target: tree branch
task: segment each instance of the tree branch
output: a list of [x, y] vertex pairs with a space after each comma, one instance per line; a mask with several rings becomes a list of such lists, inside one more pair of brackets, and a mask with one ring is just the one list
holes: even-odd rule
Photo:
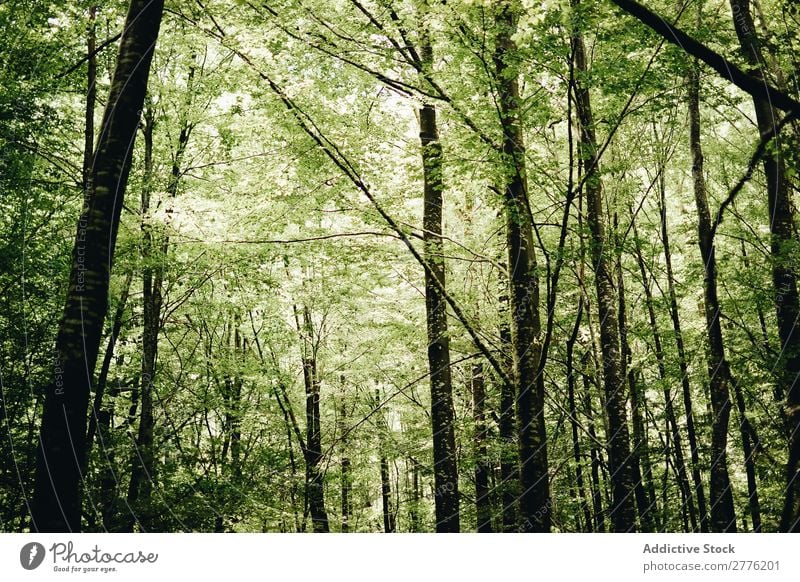
[[728, 80], [747, 93], [757, 98], [767, 101], [773, 106], [788, 112], [800, 114], [800, 103], [785, 93], [771, 86], [765, 81], [747, 73], [727, 59], [693, 38], [678, 28], [670, 24], [660, 16], [634, 0], [610, 0], [617, 6], [650, 28], [669, 42], [675, 44], [689, 54], [701, 60], [713, 69], [722, 77]]

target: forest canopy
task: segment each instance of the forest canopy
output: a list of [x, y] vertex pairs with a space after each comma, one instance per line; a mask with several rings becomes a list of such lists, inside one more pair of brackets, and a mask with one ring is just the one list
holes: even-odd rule
[[800, 12], [791, 0], [351, 0], [120, 0], [113, 2], [0, 1], [0, 486], [0, 532], [743, 532], [800, 531], [800, 313], [797, 199], [800, 137]]

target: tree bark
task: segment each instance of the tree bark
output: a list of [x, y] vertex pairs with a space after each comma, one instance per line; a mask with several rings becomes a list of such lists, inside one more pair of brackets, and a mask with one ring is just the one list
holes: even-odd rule
[[472, 375], [473, 418], [475, 430], [475, 479], [476, 487], [475, 496], [477, 529], [478, 533], [492, 533], [493, 529], [491, 520], [492, 516], [489, 482], [489, 476], [491, 471], [488, 457], [487, 440], [487, 431], [485, 411], [486, 397], [482, 364], [473, 366]]
[[151, 196], [154, 178], [153, 171], [153, 148], [155, 113], [149, 104], [143, 114], [143, 125], [142, 129], [145, 147], [144, 160], [144, 183], [141, 200], [142, 258], [144, 266], [142, 275], [143, 291], [143, 315], [139, 426], [131, 463], [131, 474], [127, 496], [128, 507], [132, 508], [130, 526], [131, 530], [136, 522], [144, 532], [150, 529], [150, 509], [148, 505], [154, 476], [153, 433], [154, 427], [153, 404], [153, 389], [157, 352], [162, 300], [160, 277], [156, 275], [158, 268], [154, 268], [154, 263], [159, 261], [154, 248], [154, 236], [150, 213]]
[[[393, 533], [395, 530], [395, 523], [391, 500], [391, 487], [388, 458], [387, 453], [386, 433], [389, 427], [381, 409], [378, 418], [378, 449], [380, 472], [382, 512], [384, 533]], [[380, 389], [376, 387], [374, 398], [374, 406], [376, 410], [379, 410], [381, 399]]]
[[110, 274], [125, 189], [129, 174], [139, 112], [143, 104], [153, 51], [158, 36], [163, 8], [163, 0], [131, 0], [121, 41], [117, 62], [92, 166], [91, 179], [77, 229], [66, 302], [59, 326], [53, 360], [54, 379], [46, 391], [37, 458], [36, 482], [31, 511], [31, 529], [40, 532], [80, 531], [82, 468], [85, 464], [86, 444], [86, 421], [91, 378], [96, 364], [103, 325], [107, 311]]
[[[777, 107], [784, 108], [772, 94], [760, 95], [752, 94], [758, 128], [761, 135], [775, 137], [775, 147], [767, 150], [762, 159], [766, 179], [771, 238], [772, 270], [778, 328], [782, 354], [779, 363], [786, 399], [787, 418], [790, 437], [786, 493], [780, 526], [781, 531], [800, 531], [800, 382], [800, 332], [796, 328], [800, 310], [800, 300], [797, 287], [797, 273], [789, 253], [794, 244], [795, 212], [791, 202], [790, 186], [776, 126], [779, 115]], [[751, 75], [767, 87], [768, 69], [750, 10], [750, 0], [730, 0], [734, 25], [742, 52], [753, 71]], [[800, 109], [793, 109], [794, 113], [800, 113]]]
[[350, 510], [351, 504], [350, 500], [351, 482], [351, 462], [348, 455], [347, 422], [347, 406], [344, 397], [344, 392], [346, 380], [345, 376], [341, 374], [340, 378], [342, 389], [342, 398], [340, 406], [339, 421], [339, 425], [341, 460], [341, 533], [348, 533], [350, 530]]
[[502, 154], [505, 183], [504, 190], [512, 323], [517, 391], [518, 442], [520, 459], [520, 506], [521, 531], [549, 532], [551, 527], [551, 506], [549, 486], [546, 431], [544, 422], [543, 385], [539, 376], [539, 362], [541, 352], [539, 306], [539, 286], [532, 228], [533, 218], [529, 206], [524, 139], [522, 126], [519, 84], [515, 63], [517, 49], [513, 39], [517, 25], [516, 2], [506, 1], [499, 4], [495, 17], [496, 47], [494, 58], [495, 74], [500, 120], [503, 132]]
[[635, 485], [635, 494], [641, 532], [653, 532], [653, 516], [652, 511], [655, 506], [655, 499], [650, 497], [648, 493], [652, 486], [652, 473], [650, 469], [649, 448], [645, 426], [642, 415], [642, 400], [636, 378], [636, 370], [631, 367], [632, 354], [627, 337], [627, 328], [625, 290], [621, 262], [621, 257], [617, 257], [617, 280], [619, 307], [619, 327], [621, 352], [621, 377], [627, 380], [631, 401], [631, 411], [633, 435], [631, 460]]
[[[670, 432], [673, 445], [672, 449], [678, 485], [691, 522], [692, 532], [698, 529], [697, 511], [687, 473], [681, 436], [674, 407], [673, 398], [670, 386], [671, 381], [667, 376], [663, 346], [656, 316], [654, 301], [637, 228], [634, 223], [634, 233], [636, 256], [639, 268], [648, 314], [648, 319], [652, 335], [658, 369], [665, 402], [665, 415], [667, 423], [667, 428]], [[662, 230], [662, 239], [666, 231], [666, 210], [662, 205], [661, 210]], [[662, 204], [664, 203], [662, 190]]]
[[82, 184], [85, 196], [90, 191], [94, 149], [94, 119], [96, 100], [97, 63], [96, 54], [96, 22], [97, 6], [92, 6], [89, 10], [89, 22], [87, 26], [87, 94], [85, 108], [84, 142]]
[[[619, 341], [619, 326], [614, 285], [614, 275], [609, 258], [604, 224], [603, 189], [598, 167], [597, 146], [589, 92], [578, 79], [575, 84], [575, 98], [576, 112], [580, 121], [580, 155], [584, 170], [588, 225], [591, 235], [591, 255], [594, 268], [603, 363], [608, 432], [609, 470], [611, 474], [613, 506], [609, 512], [616, 532], [630, 532], [636, 529], [635, 486], [627, 421], [625, 384], [622, 375]], [[579, 28], [573, 27], [571, 40], [575, 69], [584, 76], [588, 69], [583, 38]], [[574, 12], [579, 8], [579, 0], [571, 0]]]
[[[153, 149], [155, 114], [151, 105], [147, 105], [144, 114], [143, 135], [145, 143], [145, 175], [141, 201], [142, 259], [143, 318], [141, 372], [141, 410], [135, 452], [133, 456], [131, 476], [128, 493], [128, 505], [135, 509], [139, 506], [136, 518], [140, 527], [146, 530], [150, 529], [153, 513], [149, 505], [149, 501], [156, 474], [154, 447], [154, 420], [153, 401], [158, 353], [158, 341], [162, 326], [163, 288], [170, 242], [169, 234], [157, 228], [151, 213], [153, 185], [155, 178], [153, 167]], [[185, 111], [180, 112], [181, 124], [166, 191], [168, 197], [166, 210], [167, 218], [172, 214], [172, 202], [177, 195], [181, 173], [181, 165], [191, 134], [192, 126], [187, 117], [193, 94], [195, 67], [191, 66], [189, 70], [185, 100]]]
[[568, 402], [569, 407], [573, 458], [575, 465], [575, 479], [578, 499], [580, 504], [586, 531], [593, 531], [593, 521], [585, 486], [583, 474], [583, 464], [579, 434], [578, 410], [575, 389], [574, 349], [577, 340], [583, 313], [583, 302], [580, 298], [574, 326], [566, 344], [566, 363]]
[[[513, 383], [498, 379], [500, 383], [500, 408], [498, 424], [500, 443], [500, 497], [502, 505], [502, 527], [504, 532], [513, 532], [517, 526], [517, 502], [519, 495], [519, 474], [518, 451], [515, 441], [515, 387]], [[502, 363], [504, 364], [510, 378], [514, 378], [514, 350], [509, 315], [509, 282], [504, 269], [497, 278], [500, 286], [499, 303], [500, 327], [499, 332], [503, 354]], [[501, 261], [504, 268], [506, 261]]]
[[[693, 406], [687, 359], [680, 320], [675, 282], [672, 266], [671, 251], [666, 220], [666, 207], [665, 190], [662, 185], [660, 189], [661, 197], [660, 208], [661, 220], [662, 242], [665, 261], [670, 307], [670, 313], [678, 357], [682, 388], [682, 394], [688, 442], [690, 451], [692, 482], [700, 520], [700, 532], [709, 532], [707, 503], [701, 474], [698, 445], [694, 421]], [[690, 80], [689, 92], [693, 90]], [[664, 180], [663, 169], [660, 180]]]
[[305, 357], [303, 362], [304, 382], [306, 393], [306, 445], [304, 451], [306, 470], [306, 493], [309, 512], [311, 516], [313, 531], [319, 533], [327, 533], [329, 529], [328, 517], [325, 509], [324, 498], [324, 484], [320, 466], [322, 459], [320, 413], [320, 387], [317, 376], [315, 356]]
[[[424, 198], [423, 220], [425, 260], [429, 267], [425, 274], [426, 313], [431, 397], [431, 417], [433, 437], [436, 531], [441, 533], [456, 532], [460, 531], [458, 474], [457, 470], [450, 361], [450, 342], [447, 319], [447, 303], [441, 289], [446, 289], [446, 282], [442, 240], [443, 177], [442, 150], [439, 140], [435, 106], [426, 103], [419, 112], [421, 151], [423, 164]], [[430, 41], [425, 37], [421, 44], [422, 60], [425, 67], [432, 67], [433, 57]]]
[[690, 129], [690, 143], [693, 162], [692, 166], [693, 184], [698, 217], [698, 241], [704, 268], [704, 307], [707, 329], [707, 356], [710, 396], [713, 418], [712, 423], [710, 501], [710, 528], [716, 532], [735, 532], [737, 528], [727, 461], [727, 435], [731, 405], [729, 393], [729, 385], [732, 379], [725, 355], [724, 344], [720, 322], [720, 309], [717, 294], [717, 275], [714, 243], [711, 234], [711, 220], [703, 171], [703, 156], [700, 139], [699, 84], [699, 65], [695, 62], [691, 69], [689, 99]]
[[587, 351], [582, 360], [584, 370], [582, 374], [583, 384], [583, 395], [587, 420], [587, 430], [590, 440], [590, 456], [591, 466], [590, 477], [594, 532], [606, 532], [605, 513], [603, 503], [604, 497], [603, 492], [604, 488], [601, 478], [603, 461], [601, 448], [597, 446], [597, 434], [595, 426], [594, 415], [592, 403], [591, 380], [586, 370], [590, 358]]

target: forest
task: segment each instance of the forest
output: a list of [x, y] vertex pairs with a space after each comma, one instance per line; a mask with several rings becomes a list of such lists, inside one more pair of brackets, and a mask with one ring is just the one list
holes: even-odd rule
[[119, 0], [0, 0], [0, 520], [0, 532], [800, 532], [800, 374], [800, 250], [796, 199], [800, 181], [800, 5], [790, 0]]

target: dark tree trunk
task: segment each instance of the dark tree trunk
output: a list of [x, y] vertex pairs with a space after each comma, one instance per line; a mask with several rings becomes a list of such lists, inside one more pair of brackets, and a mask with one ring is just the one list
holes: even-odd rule
[[549, 532], [551, 525], [551, 505], [549, 487], [546, 432], [544, 420], [543, 385], [539, 377], [539, 361], [541, 352], [539, 308], [539, 287], [532, 227], [533, 218], [529, 206], [524, 139], [522, 127], [519, 83], [514, 61], [517, 49], [512, 38], [517, 28], [517, 17], [510, 2], [504, 1], [498, 6], [495, 21], [496, 32], [495, 73], [500, 120], [503, 132], [502, 159], [506, 183], [504, 189], [513, 338], [517, 387], [518, 442], [520, 458], [520, 514], [522, 531]]
[[87, 460], [92, 449], [99, 421], [99, 416], [102, 410], [102, 404], [115, 347], [118, 338], [122, 328], [123, 318], [132, 281], [132, 271], [127, 274], [121, 295], [114, 314], [112, 327], [95, 387], [95, 394], [90, 411], [86, 438], [87, 448]]
[[[576, 112], [580, 121], [580, 155], [584, 170], [588, 225], [591, 235], [590, 243], [591, 255], [594, 268], [602, 349], [606, 407], [609, 429], [608, 435], [609, 469], [611, 474], [613, 506], [609, 512], [616, 532], [628, 532], [636, 529], [635, 484], [631, 460], [630, 441], [627, 421], [625, 384], [622, 374], [619, 343], [619, 328], [612, 268], [604, 229], [603, 190], [598, 166], [597, 145], [588, 90], [576, 81], [575, 94]], [[572, 47], [575, 69], [582, 75], [588, 71], [582, 34], [577, 28], [572, 31]], [[578, 8], [578, 0], [573, 0], [573, 10]]]
[[107, 312], [110, 272], [138, 121], [145, 95], [152, 56], [159, 31], [164, 0], [131, 0], [100, 134], [93, 161], [90, 182], [77, 230], [66, 303], [59, 326], [53, 360], [54, 382], [47, 388], [42, 419], [40, 444], [37, 458], [36, 483], [31, 509], [31, 529], [40, 532], [80, 531], [82, 468], [85, 464], [87, 411], [92, 377], [98, 354], [104, 320]]
[[[645, 427], [642, 415], [641, 397], [636, 379], [636, 371], [631, 366], [632, 353], [627, 338], [627, 328], [625, 290], [621, 262], [621, 257], [617, 257], [617, 281], [619, 305], [619, 327], [621, 351], [621, 377], [627, 379], [628, 387], [631, 398], [631, 411], [633, 434], [631, 457], [633, 476], [635, 484], [635, 494], [641, 532], [653, 532], [652, 510], [655, 506], [655, 499], [651, 499], [647, 493], [651, 486], [652, 474], [650, 470], [649, 449]], [[641, 467], [645, 467], [644, 474]]]
[[[800, 301], [797, 288], [797, 275], [789, 255], [792, 246], [795, 223], [794, 210], [790, 197], [790, 187], [780, 142], [776, 129], [780, 114], [773, 105], [776, 101], [754, 95], [753, 100], [759, 132], [763, 136], [775, 136], [776, 148], [768, 148], [762, 159], [767, 185], [768, 208], [770, 217], [772, 271], [781, 355], [779, 367], [786, 397], [786, 407], [790, 438], [786, 494], [780, 527], [781, 531], [800, 531], [800, 382], [800, 331], [796, 330], [800, 309]], [[730, 0], [735, 28], [742, 52], [753, 70], [752, 75], [763, 83], [767, 76], [767, 67], [751, 13], [749, 0]]]
[[707, 353], [710, 397], [713, 417], [712, 423], [710, 509], [711, 530], [717, 532], [736, 532], [736, 523], [731, 486], [727, 462], [727, 435], [731, 403], [729, 395], [731, 376], [724, 352], [724, 345], [720, 321], [720, 309], [717, 294], [717, 277], [715, 251], [712, 236], [710, 214], [703, 171], [703, 156], [700, 139], [699, 94], [699, 66], [695, 63], [692, 68], [689, 97], [690, 129], [690, 143], [693, 162], [692, 167], [694, 190], [698, 216], [698, 240], [704, 268], [704, 305], [707, 328], [708, 349]]
[[351, 462], [347, 453], [348, 449], [347, 428], [347, 406], [344, 398], [345, 376], [341, 375], [340, 379], [343, 391], [339, 417], [340, 430], [341, 470], [341, 532], [346, 533], [350, 531], [350, 512], [351, 470]]
[[755, 465], [755, 452], [754, 447], [758, 445], [752, 438], [752, 434], [750, 422], [746, 415], [746, 408], [743, 393], [738, 383], [734, 381], [733, 386], [739, 420], [739, 424], [748, 490], [748, 503], [751, 515], [753, 532], [760, 533], [762, 528], [761, 521], [761, 511], [757, 483]]
[[475, 493], [477, 529], [478, 533], [492, 533], [492, 517], [489, 480], [491, 469], [488, 457], [487, 442], [487, 432], [485, 412], [486, 397], [482, 364], [473, 366], [472, 375], [473, 417], [475, 428], [475, 477], [476, 489]]
[[95, 52], [96, 48], [96, 19], [97, 7], [93, 6], [89, 9], [89, 22], [87, 28], [87, 93], [85, 109], [84, 143], [82, 180], [84, 195], [88, 195], [90, 191], [94, 149], [94, 120], [96, 100], [97, 61]]
[[159, 271], [153, 264], [159, 260], [154, 249], [154, 236], [150, 215], [151, 196], [153, 179], [153, 163], [154, 113], [151, 106], [147, 106], [143, 115], [143, 134], [145, 146], [144, 165], [144, 184], [141, 201], [142, 230], [143, 290], [143, 315], [139, 426], [131, 463], [131, 476], [128, 489], [127, 502], [132, 511], [131, 530], [136, 522], [144, 532], [150, 529], [150, 509], [148, 505], [154, 477], [153, 432], [154, 427], [153, 406], [153, 390], [162, 300]]
[[[304, 452], [306, 468], [306, 498], [314, 532], [321, 533], [327, 533], [329, 529], [328, 517], [325, 509], [323, 476], [321, 471], [322, 453], [320, 415], [320, 386], [317, 376], [315, 356], [305, 358], [303, 362], [304, 382], [306, 398], [306, 438]], [[307, 314], [306, 324], [310, 324]]]
[[[518, 452], [515, 441], [515, 388], [513, 384], [500, 379], [500, 408], [498, 424], [500, 443], [500, 498], [502, 505], [502, 528], [504, 532], [513, 532], [517, 526], [517, 501], [519, 494], [519, 471]], [[500, 326], [499, 333], [504, 356], [503, 361], [509, 377], [514, 378], [514, 352], [509, 315], [508, 279], [504, 271], [499, 274], [500, 291], [499, 296]]]
[[[153, 170], [153, 148], [155, 116], [152, 106], [147, 105], [143, 117], [143, 132], [145, 144], [145, 175], [141, 203], [142, 218], [143, 304], [142, 352], [141, 365], [141, 410], [135, 451], [133, 456], [131, 477], [128, 493], [128, 505], [137, 510], [136, 518], [141, 529], [150, 530], [153, 514], [149, 502], [156, 475], [154, 444], [154, 419], [153, 402], [158, 352], [158, 340], [162, 324], [163, 290], [169, 246], [169, 234], [155, 227], [151, 214], [153, 183], [155, 178]], [[192, 127], [187, 118], [192, 99], [195, 70], [193, 65], [189, 70], [185, 102], [185, 111], [181, 112], [181, 126], [166, 191], [169, 198], [166, 209], [167, 217], [172, 213], [172, 201], [177, 194], [181, 173], [181, 165], [188, 143]]]
[[574, 348], [577, 340], [583, 313], [583, 302], [580, 298], [574, 326], [566, 344], [566, 362], [568, 403], [569, 407], [573, 458], [575, 465], [575, 478], [578, 500], [580, 504], [586, 531], [593, 531], [593, 523], [591, 511], [587, 497], [583, 473], [583, 463], [580, 444], [577, 402], [575, 392]]
[[391, 485], [390, 481], [388, 461], [384, 453], [381, 451], [380, 462], [381, 490], [382, 506], [384, 533], [393, 533], [395, 530], [394, 520], [391, 508]]
[[601, 470], [603, 462], [602, 449], [597, 446], [597, 433], [595, 427], [591, 391], [591, 381], [586, 369], [589, 358], [588, 352], [583, 359], [584, 371], [582, 375], [583, 381], [583, 393], [587, 423], [587, 432], [590, 438], [591, 484], [591, 492], [594, 528], [595, 532], [606, 532], [605, 515], [603, 504], [603, 484], [601, 480]]
[[[683, 446], [673, 402], [673, 398], [670, 388], [671, 380], [667, 377], [666, 364], [661, 337], [657, 321], [653, 296], [637, 229], [634, 224], [635, 250], [645, 297], [649, 323], [652, 335], [658, 370], [665, 402], [665, 413], [667, 428], [670, 432], [673, 445], [672, 449], [679, 489], [684, 502], [682, 506], [688, 510], [692, 531], [697, 530], [698, 526], [697, 511], [695, 506], [684, 459]], [[666, 221], [665, 210], [662, 206], [662, 221]], [[662, 236], [666, 229], [666, 223], [662, 222]]]
[[[387, 456], [387, 443], [386, 434], [389, 428], [382, 412], [380, 412], [378, 420], [379, 462], [380, 470], [381, 492], [382, 510], [384, 533], [393, 533], [395, 530], [395, 523], [391, 500], [391, 484], [390, 479], [389, 464]], [[374, 406], [376, 411], [380, 409], [381, 401], [380, 389], [376, 387], [374, 398]]]
[[420, 496], [419, 468], [416, 461], [412, 458], [409, 459], [411, 466], [411, 502], [409, 512], [410, 524], [412, 533], [421, 532], [419, 511], [420, 507]]
[[[688, 442], [690, 451], [692, 480], [700, 521], [700, 532], [709, 532], [705, 491], [701, 475], [698, 445], [694, 421], [693, 407], [687, 359], [679, 315], [677, 296], [672, 266], [671, 251], [666, 220], [666, 207], [665, 190], [663, 186], [664, 168], [660, 177], [662, 184], [660, 189], [661, 199], [660, 205], [662, 242], [665, 260], [670, 306], [670, 313], [678, 356], [678, 360], [681, 377], [682, 393]], [[694, 90], [691, 79], [689, 92]], [[699, 110], [697, 119], [699, 125]]]
[[[424, 183], [424, 202], [423, 219], [425, 260], [428, 265], [425, 276], [426, 313], [431, 396], [431, 417], [433, 437], [436, 531], [441, 533], [456, 532], [460, 530], [458, 474], [456, 457], [449, 341], [446, 300], [436, 281], [446, 290], [445, 268], [441, 235], [442, 231], [443, 180], [442, 149], [439, 140], [435, 107], [426, 103], [419, 112], [419, 121]], [[432, 67], [433, 57], [430, 43], [426, 37], [422, 44], [422, 58], [425, 67]]]

